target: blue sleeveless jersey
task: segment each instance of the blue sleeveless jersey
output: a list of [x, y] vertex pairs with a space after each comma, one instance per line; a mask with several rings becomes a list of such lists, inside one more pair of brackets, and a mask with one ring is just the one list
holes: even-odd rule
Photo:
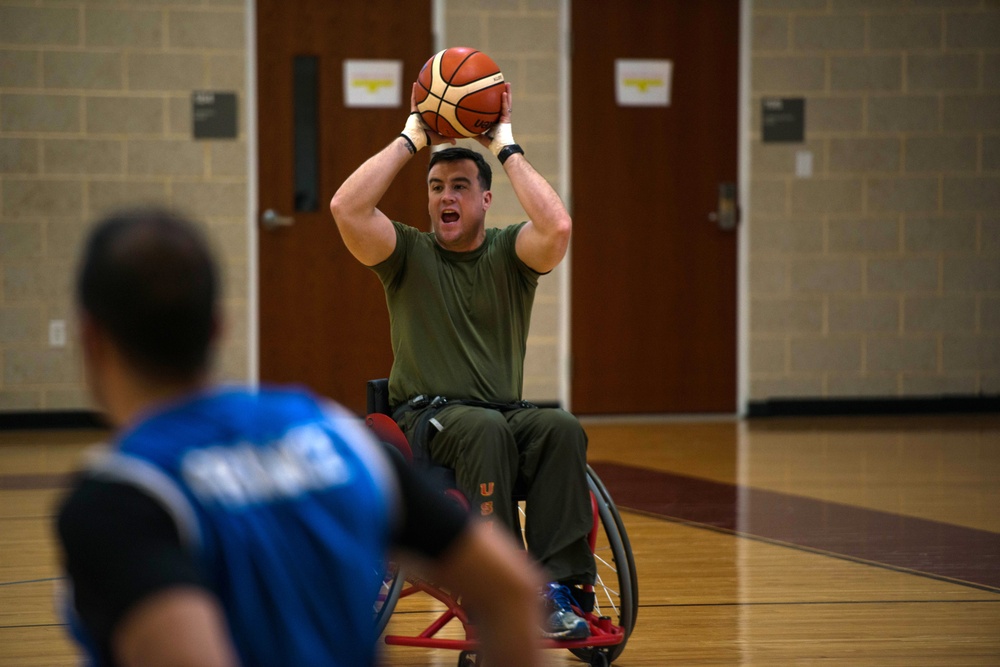
[[157, 412], [120, 437], [116, 447], [90, 464], [89, 471], [99, 479], [133, 484], [158, 500], [173, 516], [183, 540], [196, 556], [208, 583], [223, 604], [234, 644], [245, 667], [281, 665], [357, 666], [374, 664], [376, 640], [372, 609], [380, 588], [398, 490], [389, 462], [360, 420], [301, 391], [223, 389], [207, 393]]

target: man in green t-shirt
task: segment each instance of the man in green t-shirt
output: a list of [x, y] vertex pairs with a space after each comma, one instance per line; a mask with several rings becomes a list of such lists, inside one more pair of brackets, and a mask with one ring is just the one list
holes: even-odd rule
[[[347, 248], [382, 280], [389, 310], [394, 361], [389, 380], [389, 397], [401, 427], [410, 439], [433, 412], [433, 426], [419, 429], [429, 435], [425, 448], [432, 462], [455, 469], [457, 483], [476, 514], [516, 531], [512, 494], [515, 483], [527, 489], [525, 532], [528, 549], [548, 571], [552, 581], [545, 591], [552, 608], [544, 633], [553, 638], [579, 638], [589, 635], [588, 624], [571, 610], [572, 586], [592, 583], [597, 570], [586, 538], [593, 520], [586, 476], [586, 435], [578, 421], [565, 411], [521, 404], [524, 354], [537, 278], [555, 268], [566, 254], [573, 221], [553, 188], [529, 163], [511, 133], [510, 85], [505, 83], [500, 121], [491, 137], [475, 137], [499, 159], [529, 220], [503, 229], [486, 229], [485, 216], [492, 202], [491, 169], [479, 152], [453, 147], [432, 154], [428, 172], [428, 208], [432, 231], [427, 233], [388, 218], [376, 207], [402, 167], [425, 146], [456, 142], [436, 134], [423, 123], [413, 104], [402, 134], [359, 167], [341, 186], [331, 201], [331, 211]], [[422, 396], [447, 398], [445, 406], [413, 400]]]

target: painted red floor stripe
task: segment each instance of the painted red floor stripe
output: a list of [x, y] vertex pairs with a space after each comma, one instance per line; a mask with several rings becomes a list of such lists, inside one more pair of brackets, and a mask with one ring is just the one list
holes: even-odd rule
[[966, 583], [979, 587], [1000, 590], [1000, 534], [939, 522], [787, 494], [749, 488], [740, 489], [734, 485], [608, 462], [591, 462], [592, 466], [604, 482], [617, 506], [825, 552]]

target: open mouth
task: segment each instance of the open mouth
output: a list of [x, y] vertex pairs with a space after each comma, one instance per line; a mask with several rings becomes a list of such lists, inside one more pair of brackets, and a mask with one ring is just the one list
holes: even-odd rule
[[459, 213], [450, 209], [448, 209], [442, 212], [441, 217], [442, 222], [447, 223], [453, 223], [459, 220]]

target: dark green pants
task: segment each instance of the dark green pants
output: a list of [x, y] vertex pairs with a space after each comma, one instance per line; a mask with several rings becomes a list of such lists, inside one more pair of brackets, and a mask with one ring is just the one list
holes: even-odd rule
[[[576, 418], [561, 409], [520, 408], [502, 412], [493, 409], [460, 405], [449, 405], [436, 414], [436, 419], [444, 428], [439, 432], [432, 426], [428, 453], [434, 463], [455, 469], [458, 487], [470, 501], [472, 512], [487, 520], [500, 522], [513, 531], [517, 531], [511, 494], [515, 486], [526, 491], [526, 515], [524, 532], [529, 552], [546, 568], [553, 581], [593, 584], [596, 569], [587, 539], [593, 520], [586, 474], [587, 436]], [[401, 416], [400, 426], [409, 439], [422, 411], [414, 411]]]

